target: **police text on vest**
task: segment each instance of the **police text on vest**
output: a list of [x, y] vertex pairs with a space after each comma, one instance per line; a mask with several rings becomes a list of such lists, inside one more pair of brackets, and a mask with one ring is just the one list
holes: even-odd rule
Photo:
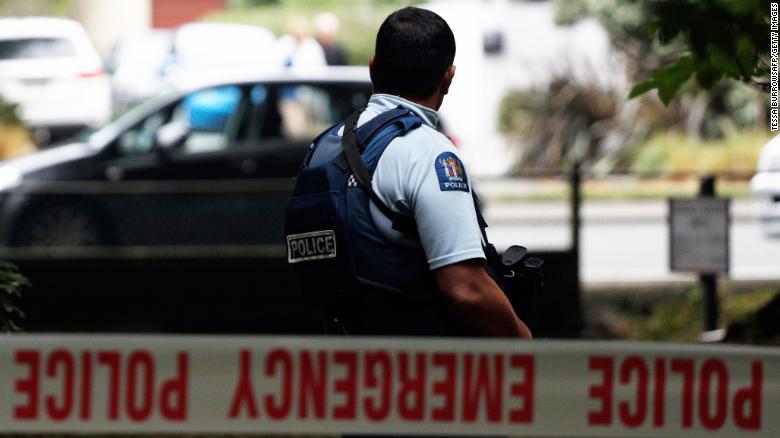
[[327, 259], [336, 257], [336, 243], [335, 232], [331, 230], [318, 231], [291, 235], [286, 236], [287, 243], [288, 263], [295, 263], [305, 261]]

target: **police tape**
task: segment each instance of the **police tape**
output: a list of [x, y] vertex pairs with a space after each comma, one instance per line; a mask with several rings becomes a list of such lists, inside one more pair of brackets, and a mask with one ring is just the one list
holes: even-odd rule
[[771, 348], [615, 342], [400, 338], [76, 335], [0, 336], [0, 432], [127, 433], [190, 432], [195, 433], [386, 433], [403, 434], [549, 436], [739, 436], [780, 436], [780, 350]]

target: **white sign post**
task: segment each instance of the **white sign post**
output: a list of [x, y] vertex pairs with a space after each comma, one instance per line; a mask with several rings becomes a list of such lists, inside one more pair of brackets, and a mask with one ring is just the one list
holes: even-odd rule
[[725, 330], [718, 330], [718, 321], [719, 309], [717, 291], [717, 273], [728, 272], [730, 263], [729, 250], [729, 199], [715, 198], [715, 176], [705, 176], [700, 179], [699, 198], [679, 199], [669, 199], [670, 222], [670, 270], [675, 271], [697, 272], [699, 274], [702, 293], [703, 341], [718, 340], [725, 334]]
[[729, 268], [729, 200], [718, 198], [691, 198], [689, 199], [670, 199], [669, 205], [670, 217], [670, 269], [675, 272], [717, 273], [728, 272]]

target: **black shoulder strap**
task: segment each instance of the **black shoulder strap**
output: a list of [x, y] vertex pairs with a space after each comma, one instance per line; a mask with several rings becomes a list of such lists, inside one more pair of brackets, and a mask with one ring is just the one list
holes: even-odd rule
[[394, 212], [382, 201], [372, 188], [370, 172], [361, 157], [355, 133], [355, 128], [358, 119], [362, 111], [362, 109], [351, 114], [347, 119], [345, 123], [342, 139], [343, 150], [348, 164], [356, 180], [367, 192], [371, 200], [380, 211], [384, 215], [392, 221], [395, 230], [408, 234], [417, 235], [416, 225], [413, 218]]
[[477, 218], [479, 227], [484, 240], [482, 244], [486, 246], [490, 244], [487, 236], [486, 229], [488, 225], [481, 211], [480, 202], [479, 198], [472, 188], [472, 197]]

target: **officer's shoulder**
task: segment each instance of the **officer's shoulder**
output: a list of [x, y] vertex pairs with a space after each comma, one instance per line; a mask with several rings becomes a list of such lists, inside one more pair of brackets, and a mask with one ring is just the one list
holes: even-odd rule
[[455, 147], [448, 137], [429, 125], [423, 124], [423, 125], [407, 134], [406, 138], [400, 142], [400, 143], [418, 153], [426, 155], [434, 154], [438, 154], [442, 152], [457, 152]]

